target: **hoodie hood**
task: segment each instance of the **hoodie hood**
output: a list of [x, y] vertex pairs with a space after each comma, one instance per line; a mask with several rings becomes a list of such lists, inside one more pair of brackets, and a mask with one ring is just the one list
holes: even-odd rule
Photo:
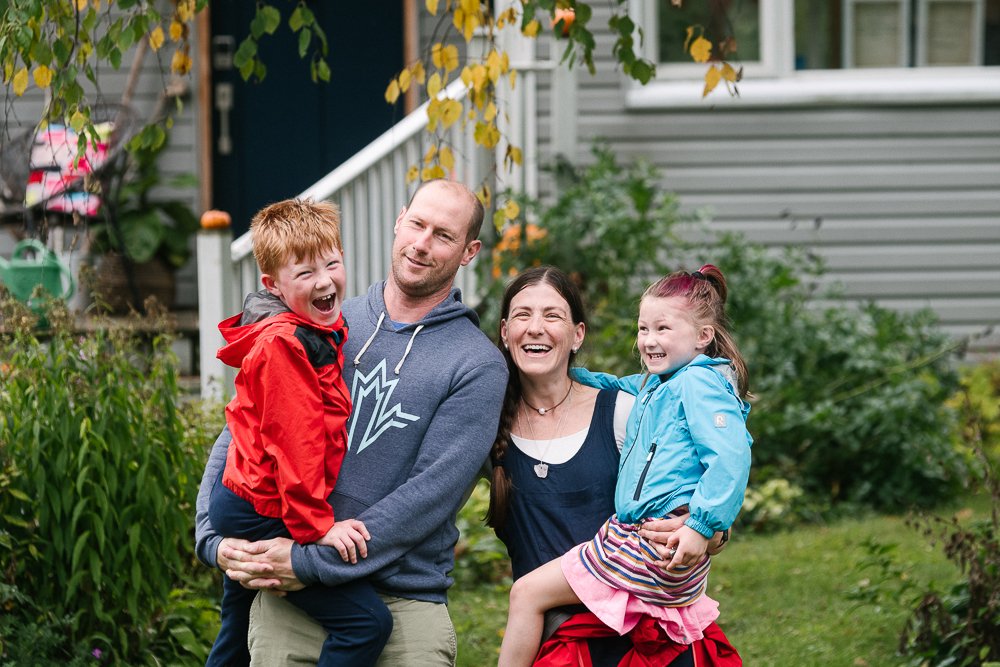
[[370, 286], [365, 301], [365, 313], [374, 329], [357, 354], [349, 362], [356, 366], [360, 364], [362, 358], [379, 335], [409, 335], [409, 340], [403, 354], [393, 369], [395, 376], [399, 374], [417, 336], [426, 328], [443, 326], [455, 320], [464, 318], [469, 320], [477, 330], [479, 325], [478, 315], [461, 301], [461, 290], [453, 287], [448, 295], [418, 322], [401, 324], [398, 329], [389, 317], [384, 299], [385, 280]]
[[461, 317], [467, 317], [477, 329], [479, 325], [479, 319], [477, 314], [462, 302], [462, 294], [458, 288], [453, 287], [447, 297], [438, 304], [423, 318], [418, 322], [406, 324], [396, 330], [389, 321], [389, 317], [384, 299], [384, 292], [386, 285], [386, 281], [381, 281], [370, 286], [366, 296], [367, 312], [372, 322], [376, 322], [381, 314], [385, 313], [383, 329], [387, 331], [407, 331], [418, 326], [428, 327], [446, 322]]
[[245, 299], [243, 313], [228, 318], [219, 324], [219, 330], [226, 342], [217, 353], [217, 358], [233, 368], [240, 368], [244, 359], [264, 333], [276, 324], [289, 324], [306, 327], [319, 332], [333, 334], [338, 345], [343, 342], [346, 331], [346, 325], [342, 312], [336, 323], [329, 327], [319, 325], [290, 311], [280, 299], [265, 290], [249, 294]]
[[243, 310], [238, 323], [241, 326], [255, 323], [278, 314], [291, 312], [281, 299], [266, 290], [262, 290], [248, 294], [244, 301]]

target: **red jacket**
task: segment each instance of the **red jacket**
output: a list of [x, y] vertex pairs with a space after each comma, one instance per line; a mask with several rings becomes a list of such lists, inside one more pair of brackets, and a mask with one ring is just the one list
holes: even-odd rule
[[235, 380], [236, 394], [226, 408], [226, 420], [233, 437], [228, 454], [222, 483], [253, 505], [259, 515], [282, 519], [294, 540], [301, 544], [319, 541], [334, 524], [333, 511], [327, 500], [335, 485], [347, 444], [346, 424], [351, 408], [350, 395], [342, 377], [344, 343], [348, 331], [342, 315], [333, 327], [321, 327], [288, 311], [242, 327], [239, 314], [224, 321], [218, 326], [227, 344], [216, 354], [221, 361], [240, 370]]
[[[575, 614], [561, 625], [550, 638], [543, 643], [533, 665], [537, 667], [592, 667], [587, 638], [613, 636], [616, 632], [602, 623], [591, 612]], [[619, 662], [618, 667], [665, 667], [687, 649], [687, 645], [679, 644], [670, 639], [654, 619], [645, 616], [629, 634], [634, 646]], [[704, 631], [704, 638], [691, 644], [695, 667], [742, 667], [742, 660], [717, 624], [713, 622]]]

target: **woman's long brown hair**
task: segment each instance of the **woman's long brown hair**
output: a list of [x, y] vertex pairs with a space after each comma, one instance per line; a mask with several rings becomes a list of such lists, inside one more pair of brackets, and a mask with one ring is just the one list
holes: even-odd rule
[[[505, 347], [498, 330], [497, 345], [507, 364], [509, 377], [499, 421], [498, 430], [491, 452], [492, 473], [489, 508], [485, 518], [486, 524], [495, 529], [502, 528], [506, 521], [508, 509], [514, 489], [510, 479], [504, 468], [504, 459], [508, 448], [510, 435], [522, 397], [522, 388], [519, 374], [509, 350]], [[586, 322], [582, 299], [578, 288], [564, 272], [554, 266], [539, 266], [527, 270], [518, 275], [505, 289], [501, 306], [501, 322], [508, 318], [512, 299], [525, 288], [541, 284], [547, 284], [557, 291], [566, 301], [570, 309], [570, 315], [574, 325]], [[576, 353], [571, 351], [567, 373]]]

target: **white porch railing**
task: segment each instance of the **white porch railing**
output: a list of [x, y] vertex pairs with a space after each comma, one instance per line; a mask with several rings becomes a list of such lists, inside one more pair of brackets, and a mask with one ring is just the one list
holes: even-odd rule
[[[426, 103], [322, 179], [301, 193], [298, 197], [335, 201], [341, 209], [342, 232], [348, 277], [348, 297], [363, 293], [371, 283], [385, 278], [389, 272], [394, 221], [418, 184], [406, 182], [406, 171], [412, 165], [420, 165], [431, 140], [425, 130]], [[218, 322], [239, 310], [246, 295], [260, 288], [260, 274], [254, 258], [249, 233], [233, 241], [230, 232], [204, 231], [198, 237], [198, 266], [201, 391], [204, 398], [220, 399], [230, 393], [234, 371], [216, 359], [215, 352], [224, 343], [217, 329]], [[472, 138], [472, 127], [462, 128], [457, 123], [447, 137], [456, 158], [455, 170], [449, 177], [475, 188], [487, 173], [482, 152]], [[462, 269], [456, 282], [466, 295], [474, 291], [473, 271]], [[467, 94], [462, 80], [457, 80], [446, 88], [444, 96], [461, 100]]]

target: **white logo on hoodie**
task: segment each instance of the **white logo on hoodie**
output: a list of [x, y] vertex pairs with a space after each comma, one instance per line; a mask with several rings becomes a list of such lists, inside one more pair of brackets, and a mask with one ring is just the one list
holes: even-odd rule
[[[388, 407], [399, 378], [386, 380], [386, 363], [384, 359], [367, 376], [359, 371], [354, 374], [351, 390], [351, 396], [353, 405], [350, 429], [348, 435], [348, 449], [358, 453], [372, 444], [386, 431], [391, 427], [404, 428], [410, 423], [418, 421], [420, 416], [403, 413], [400, 402]], [[363, 437], [354, 449], [355, 431], [358, 425], [359, 417], [364, 413], [365, 399], [376, 401], [364, 429]]]

